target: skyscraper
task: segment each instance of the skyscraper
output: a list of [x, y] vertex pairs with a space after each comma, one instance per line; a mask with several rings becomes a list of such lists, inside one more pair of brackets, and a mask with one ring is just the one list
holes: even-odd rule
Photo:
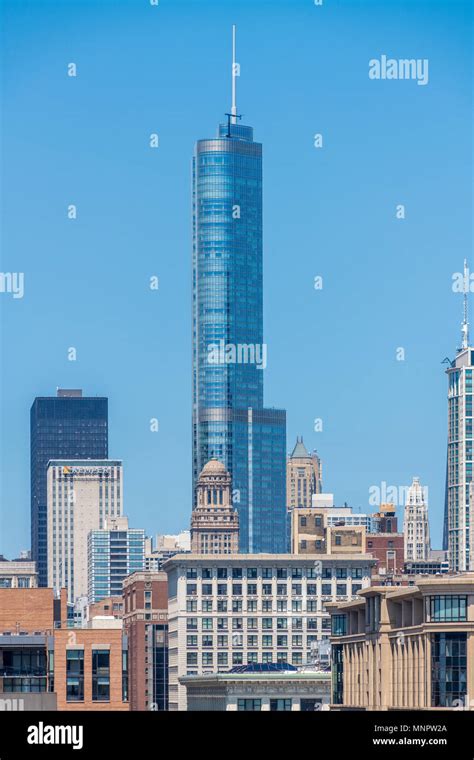
[[232, 76], [232, 106], [226, 124], [219, 124], [217, 138], [198, 140], [193, 161], [193, 476], [194, 506], [196, 502], [195, 489], [199, 474], [207, 462], [214, 457], [220, 460], [231, 474], [234, 505], [239, 512], [240, 532], [240, 552], [285, 552], [285, 474], [286, 414], [284, 410], [264, 408], [263, 375], [267, 360], [267, 350], [263, 340], [262, 144], [254, 142], [252, 127], [239, 124], [235, 94], [239, 67], [235, 60], [235, 32], [234, 28]]
[[420, 560], [425, 561], [429, 559], [430, 547], [430, 540], [428, 514], [428, 506], [425, 497], [425, 490], [421, 485], [419, 479], [415, 477], [407, 493], [404, 516], [404, 549], [405, 561], [415, 561]]
[[108, 455], [108, 399], [103, 397], [82, 397], [82, 390], [69, 390], [57, 389], [57, 397], [37, 397], [33, 403], [30, 416], [31, 474], [31, 539], [32, 557], [37, 563], [39, 586], [47, 586], [47, 497], [46, 472], [49, 459], [106, 459]]
[[306, 449], [302, 437], [297, 439], [296, 444], [291, 455], [288, 457], [287, 466], [287, 507], [289, 510], [302, 507], [311, 508], [312, 504], [312, 494], [322, 493], [321, 468], [321, 462], [315, 451], [311, 455]]
[[[50, 460], [47, 470], [47, 515], [48, 563], [47, 585], [58, 590], [64, 587], [68, 590], [68, 601], [73, 604], [80, 598], [88, 595], [88, 538], [90, 531], [100, 530], [104, 528], [107, 520], [123, 516], [123, 500], [122, 462], [118, 460]], [[104, 564], [108, 560], [104, 552]], [[93, 569], [99, 570], [98, 562]]]
[[471, 544], [473, 538], [471, 529], [473, 505], [470, 499], [470, 484], [472, 480], [473, 456], [473, 387], [474, 349], [469, 342], [469, 328], [467, 308], [467, 295], [469, 291], [469, 275], [467, 271], [467, 261], [464, 265], [464, 313], [462, 325], [462, 342], [455, 358], [446, 371], [448, 376], [448, 432], [447, 455], [447, 479], [445, 509], [445, 522], [447, 530], [449, 567], [451, 571], [466, 571], [473, 568], [474, 555]]

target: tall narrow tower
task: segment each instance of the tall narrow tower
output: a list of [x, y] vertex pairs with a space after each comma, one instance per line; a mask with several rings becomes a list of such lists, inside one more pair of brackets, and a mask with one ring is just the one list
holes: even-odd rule
[[474, 557], [471, 545], [474, 538], [472, 531], [473, 519], [472, 515], [474, 506], [470, 497], [470, 485], [472, 481], [473, 459], [473, 391], [474, 347], [470, 346], [468, 310], [469, 274], [466, 260], [464, 263], [463, 290], [463, 318], [461, 332], [461, 347], [446, 371], [448, 376], [448, 429], [445, 522], [447, 529], [447, 543], [450, 571], [466, 571], [474, 568]]
[[199, 474], [207, 462], [214, 457], [224, 464], [232, 479], [232, 502], [240, 515], [240, 552], [285, 552], [285, 477], [286, 413], [282, 410], [264, 408], [263, 378], [267, 360], [267, 350], [263, 340], [262, 144], [254, 142], [252, 127], [241, 124], [236, 103], [236, 82], [241, 70], [235, 59], [235, 28], [233, 28], [232, 87], [231, 109], [226, 122], [219, 125], [217, 137], [199, 140], [196, 144], [193, 165], [193, 475], [194, 506], [196, 502], [195, 490]]
[[404, 549], [405, 561], [425, 561], [429, 559], [430, 545], [430, 540], [428, 514], [428, 507], [425, 495], [425, 490], [421, 485], [419, 479], [415, 477], [407, 493], [404, 516]]

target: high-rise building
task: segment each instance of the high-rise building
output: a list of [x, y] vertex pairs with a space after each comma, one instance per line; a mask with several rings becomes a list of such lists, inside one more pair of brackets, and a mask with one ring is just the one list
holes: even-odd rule
[[315, 451], [311, 455], [307, 450], [304, 444], [303, 439], [298, 437], [293, 451], [287, 461], [287, 506], [289, 510], [296, 508], [310, 508], [312, 505], [312, 495], [322, 493], [321, 466], [321, 461]]
[[314, 554], [306, 556], [283, 555], [175, 555], [163, 566], [168, 575], [169, 651], [169, 710], [186, 710], [186, 689], [180, 680], [181, 676], [228, 672], [230, 668], [251, 664], [309, 666], [318, 661], [320, 667], [329, 667], [329, 642], [330, 621], [326, 603], [350, 599], [370, 584], [370, 575], [374, 560], [367, 554], [348, 555], [336, 553], [330, 556]]
[[71, 390], [57, 389], [57, 397], [37, 397], [31, 408], [30, 421], [31, 469], [31, 538], [32, 558], [37, 564], [39, 586], [47, 586], [47, 547], [48, 543], [47, 530], [47, 497], [46, 474], [48, 462], [52, 459], [106, 459], [108, 455], [108, 399], [103, 397], [84, 397], [81, 390]]
[[286, 548], [285, 469], [286, 432], [286, 411], [264, 408], [263, 376], [267, 361], [267, 348], [263, 341], [262, 145], [254, 141], [252, 127], [240, 124], [235, 99], [235, 83], [239, 68], [235, 62], [235, 43], [232, 76], [233, 101], [227, 123], [219, 125], [217, 137], [199, 140], [196, 145], [193, 166], [193, 474], [194, 507], [196, 503], [195, 489], [200, 472], [212, 457], [219, 459], [231, 474], [234, 506], [238, 509], [240, 524], [240, 550], [244, 552], [284, 552]]
[[50, 460], [47, 470], [47, 512], [48, 562], [47, 585], [57, 589], [65, 587], [68, 592], [68, 602], [73, 605], [79, 597], [88, 596], [88, 536], [90, 531], [103, 529], [107, 518], [121, 517], [123, 508], [122, 462], [117, 460]]
[[191, 522], [191, 550], [193, 554], [236, 554], [239, 550], [239, 519], [238, 514], [231, 503], [231, 480], [230, 475], [223, 464], [216, 459], [211, 459], [205, 466], [200, 474], [196, 488], [197, 494], [197, 505], [192, 513]]
[[127, 517], [113, 517], [104, 519], [104, 528], [90, 531], [88, 538], [87, 554], [88, 558], [88, 604], [93, 604], [107, 597], [121, 596], [123, 580], [130, 574], [144, 569], [144, 553], [145, 533], [144, 529], [135, 529], [129, 528]]
[[473, 388], [474, 348], [470, 346], [467, 310], [467, 297], [469, 285], [469, 276], [466, 272], [468, 264], [464, 261], [465, 273], [464, 311], [464, 317], [462, 325], [462, 342], [455, 358], [446, 371], [448, 375], [448, 432], [447, 455], [447, 474], [445, 512], [445, 524], [447, 528], [447, 547], [451, 571], [467, 571], [473, 567], [474, 554], [472, 546], [473, 535], [470, 529], [474, 507], [470, 500], [470, 485], [472, 481], [473, 457]]
[[168, 707], [168, 608], [167, 577], [165, 573], [145, 571], [132, 574], [125, 579], [123, 586], [124, 612], [123, 617], [124, 630], [128, 640], [129, 674], [129, 698], [131, 711], [139, 710], [166, 711]]
[[428, 516], [428, 506], [425, 499], [425, 489], [421, 486], [419, 478], [415, 477], [407, 493], [404, 516], [404, 530], [405, 562], [412, 561], [424, 561], [429, 559], [430, 549], [430, 540]]

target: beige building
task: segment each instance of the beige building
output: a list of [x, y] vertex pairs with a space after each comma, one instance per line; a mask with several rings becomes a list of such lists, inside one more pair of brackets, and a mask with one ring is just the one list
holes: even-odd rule
[[223, 464], [216, 459], [211, 459], [204, 467], [199, 477], [196, 487], [196, 506], [192, 513], [191, 522], [191, 553], [196, 554], [236, 554], [239, 550], [239, 519], [238, 514], [231, 504], [231, 476]]
[[58, 589], [65, 587], [68, 593], [68, 601], [73, 604], [79, 597], [88, 595], [88, 535], [90, 531], [104, 528], [107, 519], [122, 516], [123, 500], [122, 464], [119, 460], [51, 460], [48, 465], [47, 480], [48, 586]]
[[297, 441], [292, 453], [287, 460], [287, 507], [290, 511], [295, 508], [306, 507], [311, 507], [313, 494], [318, 494], [322, 492], [321, 468], [321, 461], [315, 451], [311, 455], [306, 449], [301, 436]]
[[30, 559], [21, 557], [10, 561], [0, 555], [0, 588], [37, 588], [37, 578], [36, 563]]
[[345, 555], [364, 554], [366, 550], [366, 526], [338, 525], [328, 525], [328, 513], [332, 510], [308, 508], [292, 509], [291, 516], [291, 553], [296, 554], [336, 554]]
[[308, 711], [312, 712], [329, 709], [330, 687], [330, 673], [299, 669], [289, 669], [285, 665], [280, 671], [270, 666], [267, 672], [263, 666], [256, 668], [249, 666], [245, 668], [240, 668], [238, 673], [218, 673], [196, 676], [183, 676], [179, 682], [186, 687], [187, 697], [187, 711]]
[[409, 709], [474, 709], [474, 574], [416, 578], [416, 585], [396, 588], [388, 586], [362, 589], [358, 599], [345, 603], [328, 605], [332, 626], [332, 674], [333, 682], [332, 709], [394, 710]]

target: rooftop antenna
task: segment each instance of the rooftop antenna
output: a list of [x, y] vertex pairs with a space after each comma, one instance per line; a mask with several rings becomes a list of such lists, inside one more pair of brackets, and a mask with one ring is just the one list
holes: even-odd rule
[[232, 95], [231, 118], [231, 123], [236, 124], [237, 122], [236, 90], [236, 78], [240, 73], [240, 68], [236, 61], [236, 26], [235, 23], [232, 27]]
[[469, 344], [469, 329], [468, 306], [469, 278], [469, 272], [467, 264], [467, 259], [464, 259], [463, 299], [463, 319], [461, 333], [462, 331], [462, 349], [468, 348]]
[[237, 113], [236, 98], [236, 77], [240, 75], [240, 65], [235, 61], [236, 53], [236, 27], [234, 24], [232, 27], [232, 101], [230, 113], [224, 114], [228, 117], [227, 128], [227, 133], [226, 137], [231, 138], [231, 124], [236, 124], [238, 119], [243, 117]]

